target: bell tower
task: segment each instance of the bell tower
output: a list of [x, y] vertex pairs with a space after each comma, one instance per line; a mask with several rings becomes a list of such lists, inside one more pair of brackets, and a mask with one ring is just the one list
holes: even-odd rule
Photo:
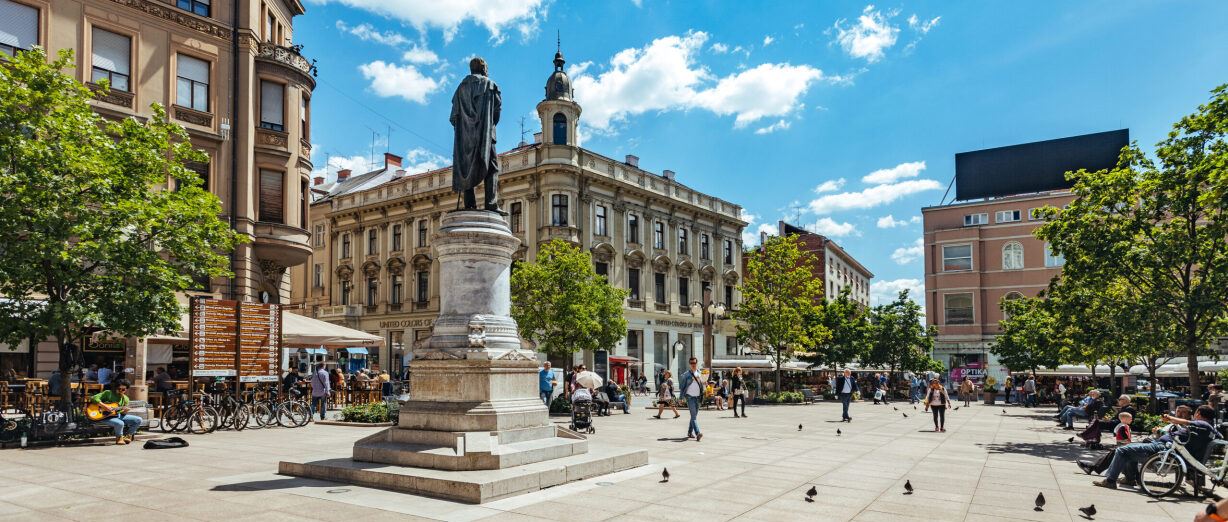
[[570, 79], [564, 70], [565, 61], [562, 54], [560, 45], [553, 59], [554, 68], [545, 85], [545, 98], [536, 106], [541, 123], [543, 144], [577, 146], [577, 123], [582, 109], [575, 101]]

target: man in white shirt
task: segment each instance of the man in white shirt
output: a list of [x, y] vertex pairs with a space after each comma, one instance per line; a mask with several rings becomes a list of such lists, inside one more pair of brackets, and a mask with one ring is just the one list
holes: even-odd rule
[[852, 418], [849, 414], [849, 407], [853, 393], [859, 392], [859, 388], [855, 378], [852, 377], [851, 370], [845, 368], [842, 375], [836, 378], [834, 391], [838, 394], [842, 404], [842, 422], [851, 422]]
[[688, 438], [694, 437], [698, 443], [702, 438], [697, 422], [697, 417], [700, 405], [703, 398], [703, 385], [704, 379], [697, 367], [698, 362], [696, 358], [692, 356], [689, 360], [690, 369], [683, 373], [681, 382], [682, 386], [683, 394], [687, 401], [688, 408], [690, 415], [690, 420], [688, 426]]

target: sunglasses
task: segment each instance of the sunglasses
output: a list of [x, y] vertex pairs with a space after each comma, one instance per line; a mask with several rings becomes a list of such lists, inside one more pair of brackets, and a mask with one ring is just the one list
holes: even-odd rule
[[1217, 507], [1215, 503], [1211, 503], [1206, 506], [1205, 513], [1207, 519], [1216, 522], [1228, 522], [1228, 519], [1226, 519], [1222, 516], [1218, 514]]

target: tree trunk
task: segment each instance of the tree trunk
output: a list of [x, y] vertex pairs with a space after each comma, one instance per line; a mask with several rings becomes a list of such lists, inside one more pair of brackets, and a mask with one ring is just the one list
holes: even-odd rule
[[1152, 363], [1148, 365], [1148, 373], [1150, 381], [1149, 400], [1149, 411], [1154, 414], [1158, 412], [1158, 401], [1156, 393], [1156, 374], [1158, 369], [1158, 365], [1154, 360]]
[[1190, 398], [1197, 399], [1201, 397], [1201, 385], [1199, 376], [1197, 356], [1200, 350], [1198, 349], [1196, 336], [1192, 327], [1187, 327], [1185, 346], [1187, 358], [1187, 367], [1190, 390]]
[[779, 394], [783, 390], [781, 389], [782, 383], [782, 377], [781, 373], [782, 361], [782, 352], [779, 350], [777, 350], [775, 360], [776, 365], [775, 374], [775, 392]]
[[1116, 388], [1116, 381], [1115, 383], [1116, 375], [1116, 363], [1112, 361], [1110, 363], [1110, 376], [1109, 397], [1117, 397]]

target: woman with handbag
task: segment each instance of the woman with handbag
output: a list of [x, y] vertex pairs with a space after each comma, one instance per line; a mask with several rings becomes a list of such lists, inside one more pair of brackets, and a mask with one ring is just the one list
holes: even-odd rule
[[661, 384], [658, 388], [658, 414], [653, 417], [659, 419], [667, 406], [674, 414], [674, 418], [680, 417], [674, 404], [674, 384], [671, 378], [671, 372], [665, 371], [663, 375]]
[[743, 369], [737, 366], [733, 372], [731, 381], [732, 395], [732, 400], [730, 408], [733, 410], [735, 418], [739, 416], [737, 408], [739, 401], [741, 404], [741, 413], [740, 417], [746, 418], [745, 408], [746, 404], [747, 388], [743, 375]]
[[945, 411], [951, 402], [947, 392], [938, 379], [932, 379], [924, 401], [926, 411], [933, 411], [933, 419], [935, 428], [934, 432], [945, 432]]

